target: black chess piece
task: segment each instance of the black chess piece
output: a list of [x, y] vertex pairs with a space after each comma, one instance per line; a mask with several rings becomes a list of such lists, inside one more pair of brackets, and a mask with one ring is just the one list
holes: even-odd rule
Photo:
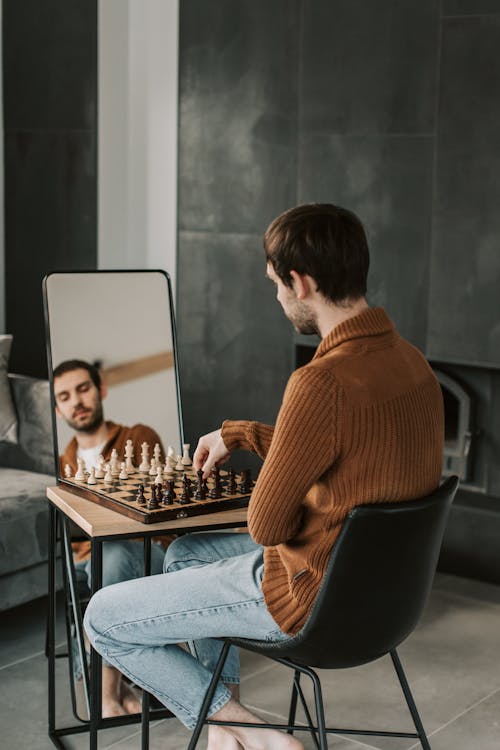
[[241, 480], [238, 486], [238, 491], [242, 494], [250, 494], [253, 486], [253, 481], [251, 475], [251, 471], [248, 469], [241, 471]]
[[159, 505], [157, 495], [156, 485], [153, 484], [151, 487], [151, 495], [148, 501], [147, 502], [147, 509], [149, 510], [153, 510], [157, 509]]
[[221, 498], [222, 494], [222, 487], [220, 477], [220, 471], [218, 467], [214, 467], [211, 471], [211, 476], [213, 483], [211, 488], [208, 494], [210, 499], [217, 499]]
[[144, 486], [143, 484], [139, 484], [136, 495], [136, 502], [140, 505], [145, 505], [146, 503], [146, 499], [144, 493]]
[[163, 503], [166, 505], [172, 505], [176, 499], [175, 486], [175, 480], [169, 479], [166, 484], [166, 489], [163, 495]]
[[237, 486], [235, 472], [231, 466], [228, 473], [228, 478], [226, 487], [226, 491], [228, 495], [232, 495], [236, 494], [237, 490]]
[[195, 492], [194, 498], [197, 500], [205, 500], [207, 496], [207, 488], [205, 480], [203, 478], [203, 470], [199, 469], [197, 472], [197, 488]]
[[186, 473], [183, 473], [182, 478], [183, 494], [184, 494], [190, 499], [192, 496], [191, 481], [189, 477], [188, 477]]

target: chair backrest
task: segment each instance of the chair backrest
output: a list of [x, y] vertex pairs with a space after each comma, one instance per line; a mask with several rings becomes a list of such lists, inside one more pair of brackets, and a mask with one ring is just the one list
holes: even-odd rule
[[450, 477], [432, 494], [420, 499], [395, 503], [361, 505], [351, 511], [334, 546], [322, 585], [310, 615], [303, 629], [279, 649], [258, 648], [261, 653], [269, 650], [269, 655], [284, 656], [305, 665], [328, 668], [351, 667], [371, 661], [387, 653], [405, 639], [415, 627], [421, 615], [431, 588], [449, 510], [458, 485], [458, 477]]

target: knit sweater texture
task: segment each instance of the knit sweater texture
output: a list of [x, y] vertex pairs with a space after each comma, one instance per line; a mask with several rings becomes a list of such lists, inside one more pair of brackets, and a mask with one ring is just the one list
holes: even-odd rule
[[251, 497], [248, 512], [249, 531], [255, 542], [264, 546], [264, 566], [263, 591], [268, 610], [284, 633], [294, 634], [304, 625], [321, 584], [331, 551], [349, 511], [360, 504], [416, 499], [434, 490], [439, 484], [442, 466], [444, 438], [444, 414], [441, 390], [433, 371], [421, 353], [399, 335], [382, 308], [369, 308], [334, 328], [321, 342], [311, 362], [295, 371], [288, 381], [275, 427], [251, 421], [224, 421], [221, 436], [230, 452], [236, 448], [253, 451], [265, 459]]

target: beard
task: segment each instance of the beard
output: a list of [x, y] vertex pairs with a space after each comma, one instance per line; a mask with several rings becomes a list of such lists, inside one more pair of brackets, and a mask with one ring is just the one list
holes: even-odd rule
[[93, 433], [100, 427], [103, 422], [103, 410], [102, 403], [99, 402], [93, 410], [90, 410], [84, 422], [77, 422], [77, 421], [68, 419], [67, 424], [77, 432], [86, 433]]
[[304, 335], [320, 335], [318, 326], [317, 317], [307, 305], [297, 302], [293, 310], [291, 310], [287, 316], [297, 332]]

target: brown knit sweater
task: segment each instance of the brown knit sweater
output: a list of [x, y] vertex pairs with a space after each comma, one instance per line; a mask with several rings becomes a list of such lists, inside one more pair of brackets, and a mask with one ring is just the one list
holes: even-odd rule
[[224, 421], [221, 435], [229, 451], [238, 448], [254, 451], [265, 460], [251, 497], [248, 515], [249, 530], [254, 540], [265, 547], [263, 591], [268, 609], [279, 626], [287, 633], [296, 633], [304, 624], [318, 591], [333, 546], [348, 512], [357, 505], [374, 502], [395, 502], [419, 497], [436, 489], [441, 475], [444, 434], [444, 420], [441, 390], [432, 370], [421, 353], [398, 335], [383, 309], [371, 307], [333, 329], [321, 342], [312, 361], [292, 374], [287, 385], [275, 427], [249, 421]]

